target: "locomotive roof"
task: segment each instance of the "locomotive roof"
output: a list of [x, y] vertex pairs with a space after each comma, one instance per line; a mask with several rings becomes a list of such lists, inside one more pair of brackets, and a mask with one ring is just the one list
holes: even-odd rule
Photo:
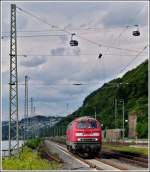
[[85, 116], [81, 117], [78, 118], [74, 120], [76, 121], [81, 121], [92, 120], [96, 120], [96, 119], [89, 116]]

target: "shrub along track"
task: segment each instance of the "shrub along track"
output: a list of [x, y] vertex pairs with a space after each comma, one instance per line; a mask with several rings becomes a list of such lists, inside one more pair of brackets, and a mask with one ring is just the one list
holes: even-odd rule
[[60, 160], [58, 156], [56, 157], [57, 156], [49, 152], [48, 148], [46, 147], [45, 143], [44, 143], [40, 145], [38, 149], [38, 153], [40, 157], [46, 159], [50, 161], [56, 161], [58, 163], [63, 163], [63, 161], [61, 159]]

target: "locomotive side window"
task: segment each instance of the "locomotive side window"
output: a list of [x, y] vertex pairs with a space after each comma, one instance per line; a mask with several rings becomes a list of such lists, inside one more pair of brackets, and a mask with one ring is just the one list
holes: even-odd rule
[[85, 128], [97, 128], [97, 124], [96, 121], [82, 121], [78, 122], [78, 128], [82, 129]]

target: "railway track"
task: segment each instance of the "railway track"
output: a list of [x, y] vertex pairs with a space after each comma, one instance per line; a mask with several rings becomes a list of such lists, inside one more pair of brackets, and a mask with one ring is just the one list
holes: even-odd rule
[[91, 159], [84, 159], [75, 154], [70, 153], [67, 149], [65, 145], [59, 144], [61, 143], [52, 142], [57, 148], [67, 153], [68, 154], [69, 154], [74, 157], [80, 161], [81, 161], [86, 164], [89, 164], [87, 165], [91, 168], [93, 168], [97, 170], [113, 170], [117, 171], [126, 170], [128, 169], [121, 166], [111, 163], [107, 163], [107, 162], [97, 158]]
[[[131, 155], [121, 153], [110, 151], [105, 150], [103, 151], [102, 151], [101, 155], [103, 156], [101, 157], [111, 158], [109, 157], [116, 159], [129, 163], [133, 163], [132, 164], [146, 168], [148, 168], [148, 159], [143, 157], [139, 157]], [[100, 156], [99, 158], [101, 158]]]
[[[117, 164], [116, 162], [110, 161], [105, 160], [108, 158], [108, 159], [112, 158], [118, 160], [122, 163], [129, 163], [136, 166], [146, 168], [148, 168], [148, 159], [146, 157], [142, 156], [135, 156], [127, 154], [105, 150], [103, 150], [100, 156], [99, 156], [93, 160], [94, 159], [87, 160], [83, 159], [80, 157], [76, 155], [72, 154], [72, 155], [88, 164], [92, 167], [94, 167], [99, 170], [100, 170], [101, 167], [100, 166], [100, 162], [106, 165], [109, 165], [105, 168], [110, 167], [110, 168], [112, 167], [118, 170], [128, 170], [128, 168], [124, 166], [126, 165]], [[68, 153], [68, 150], [67, 150], [65, 145], [60, 143], [57, 143], [60, 146], [64, 147]], [[95, 165], [96, 163], [99, 164], [98, 166]], [[55, 143], [57, 142], [53, 142]]]

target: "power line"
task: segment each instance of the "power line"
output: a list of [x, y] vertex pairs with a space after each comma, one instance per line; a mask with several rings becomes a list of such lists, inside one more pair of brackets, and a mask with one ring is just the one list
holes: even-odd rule
[[[65, 54], [67, 55], [63, 54], [58, 55], [60, 54], [56, 55], [48, 54], [22, 54], [21, 56], [21, 54], [17, 56], [29, 57], [36, 56], [36, 57], [40, 56], [45, 57], [43, 56], [48, 57], [59, 57], [59, 56], [63, 57], [78, 56], [93, 56], [91, 55], [96, 56], [100, 55], [98, 54], [100, 53], [95, 54], [97, 53], [88, 53], [90, 54], [86, 53], [88, 54], [84, 53], [86, 54], [76, 54], [78, 55], [74, 54]], [[107, 54], [102, 54], [104, 55], [108, 56], [106, 55], [111, 56], [137, 56], [134, 54], [115, 54], [111, 53], [113, 54], [109, 53], [110, 54], [105, 53]], [[141, 56], [145, 56], [147, 53], [145, 55], [143, 54], [139, 55]]]
[[[39, 35], [40, 34], [36, 35], [23, 35], [17, 36], [17, 38], [21, 38], [32, 37], [46, 37], [44, 36], [48, 37], [46, 36], [51, 37], [56, 37], [67, 36], [67, 34], [63, 34], [57, 35], [59, 34], [52, 34], [54, 35], [50, 34], [45, 34]], [[3, 36], [1, 36], [2, 39], [5, 38], [9, 37], [9, 35], [5, 36], [7, 35]]]
[[[96, 84], [100, 84], [98, 83], [68, 83], [64, 84], [66, 83], [62, 84], [41, 84], [35, 83], [31, 83], [32, 86], [41, 86], [52, 87], [61, 86], [59, 87], [66, 86], [87, 86]], [[18, 85], [25, 85], [23, 83], [19, 83]]]
[[[133, 51], [138, 52], [138, 50], [125, 49], [123, 48], [111, 46], [103, 44], [100, 44], [96, 42], [86, 38], [82, 36], [78, 35], [78, 37], [86, 41], [91, 43], [92, 44], [96, 45], [96, 46], [100, 47], [104, 46], [102, 47], [108, 47], [109, 48], [121, 50], [128, 51]], [[43, 22], [43, 23], [49, 25], [47, 26], [51, 26], [51, 28], [59, 28], [57, 29], [61, 28], [55, 25], [50, 24], [46, 21], [39, 17], [35, 15], [30, 12], [19, 7], [17, 7], [19, 10], [27, 14], [40, 21]], [[72, 33], [69, 31], [65, 29], [62, 29], [62, 31], [66, 33], [71, 35]]]
[[[17, 33], [27, 33], [25, 32], [30, 33], [31, 32], [32, 33], [36, 32], [34, 33], [39, 32], [50, 32], [52, 30], [44, 29], [42, 30], [17, 30]], [[10, 34], [10, 32], [8, 31], [4, 31], [6, 32], [0, 32], [3, 34]]]

